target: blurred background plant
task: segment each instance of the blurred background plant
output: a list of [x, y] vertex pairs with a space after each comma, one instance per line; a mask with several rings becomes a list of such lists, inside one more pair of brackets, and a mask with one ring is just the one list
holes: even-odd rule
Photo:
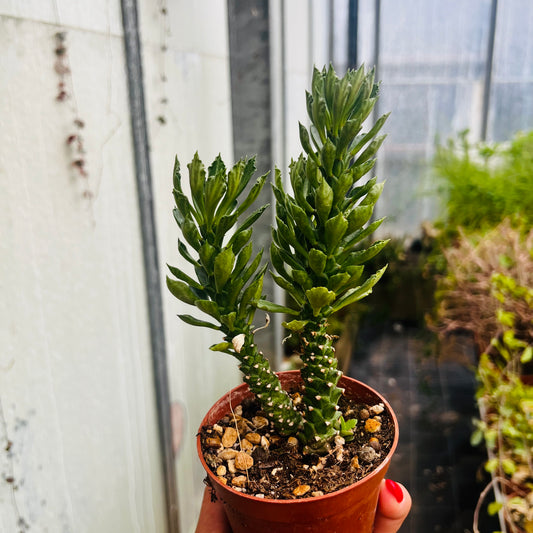
[[517, 133], [509, 141], [500, 143], [470, 142], [468, 138], [469, 130], [463, 130], [456, 139], [449, 139], [446, 144], [437, 147], [434, 164], [439, 186], [437, 190], [439, 195], [444, 201], [445, 212], [439, 226], [452, 232], [460, 227], [467, 233], [491, 229], [508, 217], [515, 226], [530, 227], [533, 222], [533, 189], [532, 185], [533, 167], [533, 132]]
[[[511, 277], [496, 273], [491, 280], [492, 296], [499, 305], [494, 314], [500, 329], [480, 358], [476, 374], [479, 384], [477, 396], [480, 405], [481, 419], [476, 421], [476, 429], [471, 438], [472, 445], [486, 444], [489, 456], [484, 468], [494, 477], [487, 488], [495, 486], [496, 501], [488, 506], [489, 513], [501, 512], [511, 531], [533, 532], [533, 389], [530, 376], [524, 374], [533, 357], [533, 288], [519, 284]], [[489, 491], [483, 491], [476, 513], [477, 518], [482, 499]]]

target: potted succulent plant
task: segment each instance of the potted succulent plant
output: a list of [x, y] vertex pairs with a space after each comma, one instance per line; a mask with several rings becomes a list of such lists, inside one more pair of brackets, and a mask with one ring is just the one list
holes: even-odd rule
[[[270, 302], [261, 294], [267, 266], [262, 264], [262, 252], [252, 256], [252, 226], [267, 206], [245, 215], [267, 180], [266, 174], [249, 187], [255, 169], [254, 158], [240, 160], [228, 171], [219, 155], [206, 171], [197, 153], [188, 167], [191, 202], [182, 189], [180, 167], [177, 158], [173, 173], [174, 216], [186, 243], [178, 241], [178, 252], [193, 268], [196, 278], [171, 265], [167, 284], [172, 295], [210, 316], [207, 320], [180, 314], [185, 323], [220, 330], [223, 339], [210, 349], [237, 357], [245, 383], [222, 398], [207, 415], [198, 434], [198, 451], [212, 485], [223, 502], [234, 531], [346, 531], [371, 532], [379, 486], [398, 440], [397, 420], [388, 403], [371, 388], [343, 376], [337, 367], [332, 337], [327, 333], [328, 316], [369, 294], [386, 268], [366, 276], [363, 264], [383, 249], [386, 240], [363, 246], [382, 221], [370, 219], [383, 187], [375, 178], [359, 183], [375, 164], [375, 155], [385, 136], [376, 136], [388, 115], [384, 115], [362, 134], [363, 124], [375, 106], [378, 90], [373, 71], [351, 70], [339, 79], [331, 67], [313, 71], [312, 90], [307, 93], [307, 107], [311, 125], [309, 130], [300, 124], [300, 137], [304, 153], [290, 165], [291, 194], [285, 188], [278, 170], [272, 185], [277, 204], [270, 253], [274, 281], [288, 293], [287, 306]], [[302, 371], [276, 374], [254, 342], [254, 317], [258, 309], [291, 317], [282, 325], [300, 338]]]

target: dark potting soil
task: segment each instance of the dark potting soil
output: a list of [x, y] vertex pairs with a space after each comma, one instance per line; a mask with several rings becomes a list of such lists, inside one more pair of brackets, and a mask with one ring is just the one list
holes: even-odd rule
[[[252, 399], [245, 400], [234, 412], [224, 417], [216, 424], [202, 427], [200, 434], [203, 454], [207, 464], [220, 481], [238, 491], [261, 498], [278, 499], [288, 499], [307, 498], [330, 493], [357, 482], [378, 467], [386, 457], [394, 441], [394, 426], [390, 414], [382, 404], [373, 405], [359, 404], [342, 396], [339, 405], [345, 420], [356, 419], [357, 423], [353, 441], [348, 442], [336, 441], [327, 455], [303, 454], [303, 446], [293, 437], [284, 437], [277, 434], [260, 409], [258, 402]], [[292, 397], [298, 399], [299, 392], [294, 392]]]

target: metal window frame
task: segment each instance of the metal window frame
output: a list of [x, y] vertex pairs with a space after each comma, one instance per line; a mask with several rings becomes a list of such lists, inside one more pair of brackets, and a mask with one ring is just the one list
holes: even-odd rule
[[166, 347], [157, 241], [153, 201], [153, 193], [147, 124], [145, 107], [141, 48], [137, 4], [137, 0], [121, 0], [122, 19], [124, 34], [125, 54], [129, 96], [132, 136], [140, 218], [149, 319], [154, 384], [156, 396], [157, 417], [165, 496], [167, 527], [168, 533], [179, 533], [179, 513], [177, 484], [172, 439], [171, 419]]

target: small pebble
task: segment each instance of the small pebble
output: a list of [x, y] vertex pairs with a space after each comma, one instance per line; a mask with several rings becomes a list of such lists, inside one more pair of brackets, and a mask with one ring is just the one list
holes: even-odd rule
[[287, 439], [287, 444], [292, 447], [294, 447], [298, 445], [298, 441], [294, 436], [293, 438], [292, 436]]
[[239, 434], [244, 436], [245, 435], [250, 431], [250, 428], [247, 421], [246, 420], [242, 418], [237, 421], [237, 427]]
[[217, 448], [221, 447], [221, 441], [219, 437], [208, 437], [205, 441], [205, 443], [206, 447], [211, 448]]
[[325, 494], [321, 491], [314, 491], [313, 493], [312, 491], [312, 496], [315, 497], [323, 496]]
[[369, 441], [370, 446], [374, 449], [374, 450], [379, 452], [381, 449], [381, 445], [379, 441], [376, 437], [372, 437]]
[[245, 439], [251, 443], [251, 444], [256, 445], [260, 444], [261, 440], [261, 435], [255, 432], [251, 432], [246, 435]]
[[370, 415], [369, 411], [365, 408], [364, 408], [360, 410], [359, 417], [360, 419], [364, 420], [368, 419]]
[[249, 451], [253, 450], [253, 445], [250, 441], [245, 438], [246, 439], [242, 439], [240, 445], [241, 451]]
[[364, 446], [359, 452], [359, 457], [362, 461], [370, 463], [373, 462], [377, 455], [376, 451], [373, 448], [369, 446]]
[[234, 445], [237, 440], [238, 436], [237, 430], [235, 428], [231, 427], [227, 427], [222, 438], [222, 444], [223, 444], [225, 448], [230, 448]]
[[354, 456], [350, 462], [350, 469], [353, 471], [358, 470], [360, 467], [359, 461], [357, 456]]
[[336, 446], [339, 447], [344, 445], [345, 444], [345, 440], [342, 436], [338, 435], [337, 435], [334, 440]]
[[218, 480], [225, 485], [227, 485], [227, 479], [225, 477], [219, 476], [218, 475]]
[[234, 459], [237, 453], [237, 451], [233, 449], [224, 449], [218, 453], [218, 457], [221, 459], [226, 461], [230, 459]]
[[254, 462], [253, 458], [248, 454], [244, 452], [238, 452], [235, 458], [235, 468], [239, 470], [247, 470], [253, 466]]
[[279, 435], [275, 434], [274, 435], [270, 435], [268, 440], [270, 441], [270, 444], [275, 445], [279, 444], [281, 440], [281, 438]]
[[218, 476], [225, 476], [227, 472], [226, 466], [222, 465], [221, 465], [217, 468], [216, 472]]
[[216, 424], [213, 425], [213, 430], [220, 435], [222, 435], [224, 431], [224, 430], [220, 425]]
[[259, 416], [255, 416], [252, 420], [254, 426], [258, 429], [260, 429], [268, 425], [268, 421], [265, 417]]
[[233, 478], [231, 482], [234, 487], [244, 487], [246, 484], [247, 480], [246, 476], [242, 475], [241, 475]]
[[294, 405], [298, 405], [301, 404], [302, 400], [302, 398], [301, 394], [297, 393], [296, 393], [292, 396], [293, 403]]
[[265, 497], [265, 495], [261, 493], [257, 494], [255, 494], [255, 497], [258, 498], [264, 499]]
[[239, 406], [235, 407], [234, 412], [235, 415], [242, 416], [243, 412], [242, 405], [237, 405]]
[[380, 403], [371, 407], [370, 406], [370, 410], [374, 415], [378, 415], [381, 414], [384, 410], [384, 405]]
[[378, 420], [372, 419], [367, 419], [365, 423], [365, 430], [369, 433], [373, 433], [378, 432], [381, 428], [381, 424]]
[[230, 473], [234, 474], [236, 473], [235, 460], [236, 459], [231, 459], [227, 461], [228, 469]]
[[299, 485], [292, 491], [294, 496], [301, 496], [305, 494], [309, 491], [311, 487], [308, 485]]
[[270, 446], [270, 442], [269, 441], [265, 436], [262, 436], [260, 442], [261, 446], [264, 450], [268, 450]]

